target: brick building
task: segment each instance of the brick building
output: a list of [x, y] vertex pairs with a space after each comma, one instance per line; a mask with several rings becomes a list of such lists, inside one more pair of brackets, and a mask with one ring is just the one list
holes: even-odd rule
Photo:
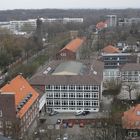
[[69, 43], [62, 49], [56, 54], [56, 59], [59, 60], [73, 60], [80, 59], [80, 51], [82, 46], [84, 42], [84, 39], [79, 38], [75, 38], [77, 39], [74, 39]]
[[122, 118], [122, 125], [125, 132], [126, 140], [139, 140], [140, 138], [140, 104], [138, 104], [135, 106], [130, 108], [128, 111], [124, 112], [124, 114]]
[[24, 133], [26, 133], [29, 127], [34, 120], [38, 114], [38, 94], [29, 84], [22, 76], [23, 75], [19, 75], [16, 77], [8, 83], [3, 87], [1, 88], [0, 97], [0, 134], [1, 134], [7, 137], [11, 137], [17, 139], [24, 136]]

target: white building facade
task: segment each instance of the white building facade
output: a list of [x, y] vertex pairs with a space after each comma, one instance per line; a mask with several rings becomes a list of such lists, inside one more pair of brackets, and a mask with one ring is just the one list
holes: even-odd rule
[[98, 112], [99, 110], [100, 102], [101, 90], [101, 86], [99, 85], [63, 85], [48, 85], [50, 86], [46, 86], [47, 98], [47, 106], [48, 110], [55, 110], [61, 112], [74, 112], [78, 110], [88, 110], [92, 112]]

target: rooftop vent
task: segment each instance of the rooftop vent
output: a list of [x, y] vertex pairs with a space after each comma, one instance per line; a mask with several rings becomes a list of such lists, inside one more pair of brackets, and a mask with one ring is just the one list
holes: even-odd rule
[[28, 95], [20, 102], [16, 108], [16, 113], [18, 113], [21, 109], [29, 100], [32, 96], [32, 93], [28, 93], [30, 94], [26, 94]]

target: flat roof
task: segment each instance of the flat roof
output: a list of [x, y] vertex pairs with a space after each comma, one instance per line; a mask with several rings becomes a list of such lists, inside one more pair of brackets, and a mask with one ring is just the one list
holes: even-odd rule
[[[86, 60], [76, 61], [71, 63], [71, 61], [64, 61], [60, 60], [58, 61], [53, 61], [51, 62], [45, 67], [40, 71], [33, 76], [29, 81], [31, 84], [32, 85], [45, 85], [52, 84], [61, 85], [61, 84], [65, 85], [73, 84], [71, 85], [86, 84], [84, 85], [91, 84], [100, 84], [103, 78], [103, 71], [104, 67], [103, 62], [102, 62], [95, 60]], [[51, 70], [48, 72], [44, 73], [49, 66]], [[62, 68], [58, 69], [61, 64], [64, 65], [63, 69]], [[65, 69], [68, 71], [67, 73], [62, 70], [64, 69]], [[55, 71], [59, 73], [56, 74], [53, 74]], [[73, 73], [75, 72], [77, 74], [71, 74], [73, 71]], [[83, 70], [81, 75], [81, 69]], [[67, 68], [64, 67], [67, 66]], [[72, 68], [69, 67], [72, 66]], [[73, 65], [70, 65], [71, 64]]]
[[85, 66], [80, 62], [72, 61], [67, 61], [69, 62], [64, 62], [58, 65], [60, 66], [56, 67], [55, 71], [51, 74], [54, 75], [82, 75], [83, 74], [82, 70], [83, 71], [85, 70], [83, 69], [87, 67]]

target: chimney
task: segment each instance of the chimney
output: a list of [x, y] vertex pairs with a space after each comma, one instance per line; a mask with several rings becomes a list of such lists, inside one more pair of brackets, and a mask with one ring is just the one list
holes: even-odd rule
[[19, 74], [22, 79], [23, 74], [24, 73], [19, 73]]

